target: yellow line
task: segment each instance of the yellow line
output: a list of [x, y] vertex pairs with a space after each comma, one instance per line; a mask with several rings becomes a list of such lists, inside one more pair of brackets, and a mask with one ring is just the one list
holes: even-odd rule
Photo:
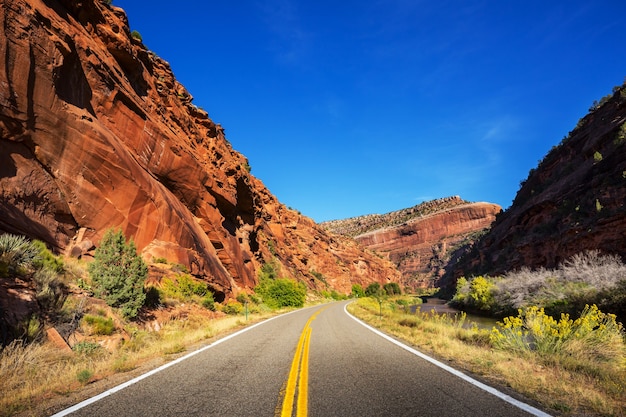
[[[300, 337], [298, 343], [291, 367], [288, 379], [286, 391], [281, 413], [281, 417], [291, 417], [292, 413], [294, 397], [295, 395], [296, 383], [302, 350], [302, 347], [304, 342], [305, 332], [303, 332]], [[308, 321], [307, 324], [308, 327]]]
[[298, 383], [298, 393], [297, 410], [296, 417], [306, 417], [308, 410], [308, 376], [309, 350], [312, 328], [307, 326], [305, 342], [303, 348], [302, 362], [301, 364], [300, 377]]
[[290, 417], [292, 416], [296, 387], [298, 388], [298, 395], [296, 417], [306, 417], [308, 412], [308, 372], [310, 339], [312, 330], [310, 324], [316, 317], [320, 313], [328, 307], [324, 307], [313, 314], [306, 323], [300, 336], [292, 363], [288, 379], [280, 416], [283, 417]]

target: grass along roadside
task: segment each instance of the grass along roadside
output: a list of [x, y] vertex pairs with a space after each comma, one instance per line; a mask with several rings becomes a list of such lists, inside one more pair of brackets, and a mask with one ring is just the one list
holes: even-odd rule
[[599, 416], [626, 416], [626, 364], [624, 360], [626, 352], [622, 352], [621, 360], [617, 362], [598, 363], [591, 367], [582, 350], [579, 357], [569, 357], [567, 362], [530, 351], [514, 352], [496, 349], [492, 345], [490, 331], [464, 326], [464, 316], [452, 317], [427, 313], [408, 314], [393, 300], [383, 301], [381, 318], [379, 302], [371, 298], [363, 298], [347, 306], [350, 313], [387, 333], [400, 338], [424, 352], [449, 363], [456, 368], [471, 373], [492, 384], [509, 387], [528, 398], [542, 404], [551, 414], [569, 416], [588, 415]]
[[110, 351], [95, 343], [84, 343], [72, 353], [66, 353], [48, 343], [40, 344], [36, 343], [28, 344], [14, 343], [4, 348], [0, 354], [0, 416], [38, 416], [49, 415], [147, 371], [212, 342], [216, 338], [285, 311], [269, 311], [249, 314], [247, 322], [243, 316], [226, 316], [218, 318], [190, 314], [183, 320], [173, 320], [165, 324], [158, 332], [132, 329], [132, 337], [116, 350]]

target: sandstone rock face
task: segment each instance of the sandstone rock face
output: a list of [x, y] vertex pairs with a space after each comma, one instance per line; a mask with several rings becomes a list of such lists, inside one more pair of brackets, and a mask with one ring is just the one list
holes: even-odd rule
[[205, 112], [192, 104], [192, 96], [177, 82], [167, 62], [147, 50], [141, 42], [131, 37], [125, 12], [98, 0], [5, 0], [1, 6], [0, 65], [0, 231], [23, 234], [41, 240], [66, 253], [85, 254], [110, 227], [121, 228], [127, 237], [132, 237], [146, 259], [161, 257], [186, 265], [193, 274], [209, 281], [219, 296], [230, 296], [256, 285], [255, 269], [274, 257], [287, 275], [307, 282], [312, 286], [319, 286], [311, 272], [322, 273], [331, 287], [349, 293], [352, 283], [396, 281], [399, 276], [393, 265], [363, 250], [351, 240], [330, 235], [313, 222], [280, 204], [258, 179], [250, 175], [246, 158], [232, 149], [220, 125], [214, 123]]
[[511, 207], [500, 215], [488, 233], [470, 249], [464, 250], [459, 263], [446, 274], [449, 282], [462, 275], [483, 274], [496, 275], [525, 266], [532, 268], [552, 268], [573, 255], [583, 251], [596, 249], [608, 254], [616, 254], [626, 260], [626, 87], [622, 86], [602, 100], [603, 104], [592, 110], [564, 140], [549, 152], [536, 169], [532, 170], [520, 189]]
[[456, 196], [423, 203], [412, 208], [381, 215], [370, 215], [342, 221], [335, 221], [323, 225], [331, 230], [356, 234], [355, 239], [367, 248], [384, 255], [398, 267], [402, 274], [402, 283], [409, 287], [433, 287], [447, 264], [451, 250], [489, 227], [501, 209], [499, 205], [488, 203], [469, 203]]

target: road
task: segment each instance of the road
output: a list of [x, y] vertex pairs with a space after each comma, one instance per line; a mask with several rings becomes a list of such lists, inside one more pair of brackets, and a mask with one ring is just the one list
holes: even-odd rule
[[547, 416], [542, 412], [499, 393], [491, 393], [469, 378], [464, 379], [430, 361], [377, 334], [345, 312], [345, 301], [300, 310], [268, 320], [222, 340], [139, 379], [125, 384], [59, 413], [54, 416], [255, 416], [439, 416]]

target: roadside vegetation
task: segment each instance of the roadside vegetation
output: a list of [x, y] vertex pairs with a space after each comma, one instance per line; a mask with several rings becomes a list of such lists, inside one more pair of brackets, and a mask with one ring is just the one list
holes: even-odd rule
[[[108, 230], [96, 249], [93, 261], [89, 262], [55, 256], [43, 243], [12, 235], [0, 235], [0, 279], [24, 281], [34, 292], [37, 309], [18, 325], [2, 322], [3, 337], [0, 355], [0, 416], [9, 416], [21, 413], [32, 415], [46, 415], [45, 405], [51, 400], [74, 394], [88, 387], [105, 386], [110, 378], [128, 379], [143, 371], [157, 366], [211, 341], [214, 337], [293, 308], [330, 299], [340, 299], [348, 297], [333, 291], [316, 294], [308, 293], [304, 284], [281, 276], [276, 262], [266, 263], [259, 271], [259, 284], [252, 294], [241, 293], [236, 298], [217, 302], [213, 291], [207, 283], [192, 276], [183, 265], [172, 263], [163, 258], [156, 258], [147, 263], [138, 254], [132, 239], [127, 240], [120, 230]], [[45, 329], [56, 329], [66, 345], [64, 350], [47, 339]], [[147, 279], [149, 267], [158, 268], [163, 276], [156, 281]]]
[[396, 296], [382, 299], [376, 296], [359, 299], [348, 307], [349, 311], [363, 320], [460, 369], [473, 374], [495, 385], [510, 387], [531, 400], [536, 401], [552, 414], [565, 415], [626, 416], [626, 346], [623, 325], [616, 320], [615, 315], [601, 312], [596, 305], [588, 305], [576, 319], [564, 314], [558, 320], [547, 314], [543, 308], [533, 306], [522, 309], [515, 315], [506, 317], [491, 329], [480, 328], [477, 324], [468, 322], [465, 312], [454, 315], [423, 312], [411, 305], [417, 304], [412, 297]]
[[511, 272], [499, 277], [480, 276], [467, 279], [463, 277], [458, 280], [456, 292], [451, 304], [461, 309], [496, 317], [502, 317], [516, 314], [519, 309], [526, 309], [532, 306], [542, 307], [547, 314], [557, 318], [562, 314], [579, 315], [587, 305], [595, 304], [602, 310], [616, 315], [621, 322], [626, 321], [626, 266], [616, 255], [604, 255], [597, 251], [590, 251], [573, 256], [555, 269], [542, 268], [535, 270], [525, 268]]

